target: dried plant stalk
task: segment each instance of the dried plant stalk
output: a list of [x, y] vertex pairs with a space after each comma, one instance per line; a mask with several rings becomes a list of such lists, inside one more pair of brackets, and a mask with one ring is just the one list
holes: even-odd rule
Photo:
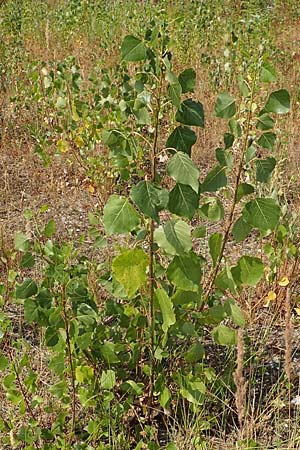
[[241, 328], [238, 330], [237, 349], [237, 366], [236, 370], [234, 374], [234, 380], [236, 387], [235, 398], [235, 402], [237, 410], [239, 425], [239, 439], [243, 440], [245, 428], [245, 397], [247, 384], [243, 376], [244, 349], [244, 332]]
[[290, 292], [290, 288], [287, 288], [286, 296], [285, 301], [285, 331], [284, 335], [285, 341], [285, 363], [284, 368], [287, 378], [290, 383], [291, 380], [291, 373], [292, 351], [292, 337], [293, 327], [291, 317], [291, 306], [290, 301], [291, 297]]

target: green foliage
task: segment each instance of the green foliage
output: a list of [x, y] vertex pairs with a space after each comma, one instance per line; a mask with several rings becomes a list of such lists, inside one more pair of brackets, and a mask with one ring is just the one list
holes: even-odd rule
[[[91, 178], [96, 177], [98, 186], [111, 175], [112, 183], [111, 196], [103, 182], [105, 204], [100, 213], [89, 215], [95, 250], [105, 249], [99, 258], [86, 257], [70, 243], [55, 241], [56, 223], [50, 219], [32, 239], [20, 232], [15, 235], [14, 249], [20, 253], [20, 272], [10, 273], [10, 293], [14, 302], [22, 306], [26, 322], [40, 331], [48, 354], [47, 369], [51, 407], [43, 396], [37, 394], [38, 375], [36, 367], [31, 367], [28, 355], [14, 364], [13, 358], [0, 354], [0, 370], [6, 373], [3, 382], [6, 398], [21, 411], [24, 423], [18, 431], [18, 440], [27, 446], [41, 441], [45, 448], [125, 449], [130, 447], [156, 449], [152, 411], [170, 411], [181, 426], [182, 410], [208, 418], [207, 405], [214, 405], [214, 390], [223, 374], [215, 373], [206, 357], [207, 330], [216, 344], [231, 347], [237, 344], [237, 328], [247, 324], [237, 300], [245, 289], [253, 289], [264, 279], [266, 267], [270, 264], [269, 278], [275, 280], [279, 255], [287, 251], [296, 260], [298, 252], [291, 243], [284, 210], [270, 183], [277, 162], [274, 150], [277, 137], [272, 131], [276, 123], [276, 114], [288, 113], [290, 106], [289, 93], [283, 89], [271, 93], [263, 107], [258, 82], [271, 83], [277, 80], [275, 69], [259, 55], [249, 63], [252, 79], [240, 75], [238, 82], [241, 100], [224, 91], [217, 97], [214, 113], [217, 118], [228, 120], [228, 127], [223, 137], [223, 147], [216, 150], [216, 163], [210, 170], [200, 169], [193, 159], [192, 148], [205, 125], [204, 105], [193, 95], [196, 89], [196, 72], [191, 67], [176, 75], [172, 63], [173, 43], [162, 11], [141, 38], [126, 33], [121, 45], [121, 65], [114, 70], [100, 70], [83, 83], [80, 69], [73, 58], [33, 69], [35, 96], [42, 113], [50, 113], [58, 122], [50, 131], [31, 129], [37, 152], [45, 164], [49, 162], [47, 145], [54, 145], [56, 154], [76, 155]], [[272, 235], [272, 242], [264, 258], [244, 253], [240, 245], [228, 251], [230, 235], [240, 243], [254, 230], [256, 241]], [[80, 2], [69, 16], [61, 10], [62, 21], [70, 20], [70, 29], [85, 18], [84, 2]], [[240, 36], [232, 30], [227, 41], [228, 52], [240, 45]], [[199, 19], [217, 25], [212, 6], [202, 5], [208, 15]], [[26, 273], [38, 263], [42, 268], [42, 276], [36, 280]], [[46, 430], [37, 417], [42, 408], [52, 425]], [[128, 428], [132, 410], [140, 419], [129, 428], [136, 434], [128, 440]], [[268, 153], [263, 159], [256, 156], [261, 146]], [[170, 442], [166, 448], [176, 448]]]

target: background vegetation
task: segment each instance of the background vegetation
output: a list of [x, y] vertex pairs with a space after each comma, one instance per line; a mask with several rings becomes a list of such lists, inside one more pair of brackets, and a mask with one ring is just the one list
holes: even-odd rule
[[169, 449], [293, 449], [299, 447], [299, 174], [299, 51], [300, 7], [297, 0], [186, 1], [8, 0], [0, 3], [0, 160], [2, 176], [0, 180], [0, 437], [1, 449]]

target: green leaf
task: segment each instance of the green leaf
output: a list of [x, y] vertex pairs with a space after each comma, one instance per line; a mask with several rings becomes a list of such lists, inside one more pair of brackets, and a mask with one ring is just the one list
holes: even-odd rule
[[6, 357], [2, 354], [0, 354], [0, 371], [4, 371], [8, 366], [9, 365], [9, 361], [7, 357]]
[[256, 153], [256, 147], [255, 147], [252, 145], [251, 145], [247, 148], [245, 156], [245, 161], [247, 165], [254, 157]]
[[112, 266], [112, 270], [114, 274], [117, 281], [123, 285], [129, 298], [133, 297], [137, 290], [144, 285], [147, 279], [147, 275], [146, 273], [148, 265], [148, 258], [142, 249], [136, 248], [134, 249], [126, 250], [118, 256], [113, 259]]
[[199, 174], [199, 170], [188, 155], [182, 152], [177, 152], [171, 159], [168, 164], [167, 169], [168, 174], [178, 183], [190, 186], [197, 194], [199, 189], [199, 180], [198, 182]]
[[[166, 386], [164, 386], [160, 393], [159, 397], [159, 401], [160, 405], [164, 408], [166, 407], [168, 403], [171, 398], [171, 394], [169, 390]], [[177, 448], [175, 447], [173, 447], [173, 450], [177, 450]], [[169, 447], [169, 450], [171, 450], [171, 447]]]
[[[161, 203], [161, 189], [159, 189], [152, 183], [148, 181], [141, 181], [131, 189], [131, 197], [134, 202], [138, 207], [145, 215], [150, 217], [158, 223], [160, 222], [158, 212], [163, 209], [163, 205]], [[167, 197], [169, 195], [165, 189]]]
[[58, 331], [56, 328], [49, 326], [46, 328], [45, 337], [44, 335], [45, 342], [48, 347], [53, 347], [57, 344], [59, 340], [59, 336], [60, 336]]
[[204, 203], [199, 210], [200, 216], [207, 219], [212, 221], [217, 222], [223, 219], [224, 217], [224, 208], [220, 200], [216, 198], [212, 197], [207, 197], [209, 198], [206, 198]]
[[178, 81], [170, 84], [169, 83], [168, 90], [168, 94], [170, 99], [172, 103], [175, 107], [179, 108], [181, 103], [181, 98], [182, 90], [181, 85]]
[[141, 61], [145, 59], [147, 54], [147, 48], [143, 42], [139, 39], [131, 35], [127, 35], [123, 40], [123, 41], [121, 45], [121, 52], [122, 58], [124, 61], [133, 62]]
[[196, 292], [189, 291], [185, 291], [180, 289], [177, 289], [172, 297], [172, 301], [175, 306], [182, 306], [191, 303], [195, 305], [200, 306], [202, 302], [201, 295], [201, 290], [200, 290]]
[[227, 178], [225, 174], [225, 167], [218, 165], [209, 171], [202, 184], [201, 185], [201, 192], [215, 192], [219, 190], [221, 188], [226, 186], [227, 184]]
[[196, 77], [196, 73], [193, 68], [189, 68], [180, 73], [178, 79], [181, 85], [182, 89], [182, 93], [193, 92], [194, 92], [195, 86]]
[[100, 386], [104, 389], [110, 390], [113, 389], [116, 383], [116, 375], [114, 370], [104, 370], [101, 375]]
[[176, 318], [173, 307], [173, 304], [171, 300], [164, 289], [160, 288], [155, 290], [155, 296], [157, 300], [161, 310], [163, 319], [162, 329], [165, 333], [167, 332], [169, 327], [175, 323], [176, 323]]
[[234, 135], [230, 133], [224, 133], [224, 135], [223, 137], [225, 149], [227, 149], [231, 147], [232, 147], [233, 144], [235, 139]]
[[30, 247], [30, 242], [28, 237], [24, 234], [20, 232], [19, 232], [15, 234], [14, 239], [14, 248], [19, 251], [24, 252], [28, 251]]
[[276, 142], [276, 134], [271, 132], [265, 132], [267, 133], [263, 133], [258, 140], [258, 144], [262, 147], [271, 150], [273, 150], [274, 146]]
[[238, 264], [234, 267], [231, 270], [232, 275], [236, 284], [239, 286], [241, 285], [256, 286], [262, 277], [264, 272], [264, 267], [261, 259], [254, 257], [245, 255], [238, 260]]
[[50, 386], [49, 390], [51, 394], [58, 398], [58, 399], [62, 399], [68, 392], [68, 386], [65, 380], [62, 380], [55, 384]]
[[168, 139], [166, 143], [166, 148], [172, 148], [190, 155], [192, 146], [196, 143], [197, 137], [194, 131], [187, 127], [179, 126], [172, 132]]
[[56, 375], [61, 376], [63, 373], [65, 369], [65, 358], [63, 353], [57, 353], [59, 354], [55, 354], [48, 364], [49, 369], [53, 371]]
[[77, 365], [75, 371], [75, 375], [76, 381], [80, 384], [81, 384], [92, 381], [93, 380], [94, 374], [94, 369], [91, 367], [87, 365]]
[[204, 356], [204, 349], [203, 345], [199, 343], [196, 343], [190, 346], [190, 347], [184, 355], [184, 359], [188, 362], [191, 363], [195, 363], [202, 360]]
[[25, 299], [30, 297], [36, 294], [38, 290], [38, 289], [37, 285], [33, 279], [29, 278], [26, 278], [23, 283], [16, 286], [16, 298], [21, 299]]
[[188, 218], [191, 220], [195, 213], [198, 208], [199, 202], [199, 194], [197, 193], [189, 186], [181, 184], [176, 184], [172, 190], [169, 195], [169, 201], [168, 208], [170, 212], [179, 216]]
[[262, 232], [266, 232], [270, 230], [274, 230], [278, 224], [281, 212], [279, 207], [275, 201], [271, 198], [256, 198], [246, 204], [243, 210], [242, 216], [245, 222], [252, 226], [252, 227], [257, 228]]
[[269, 112], [271, 112], [279, 114], [284, 114], [289, 112], [290, 108], [290, 96], [287, 90], [283, 89], [271, 93], [266, 104], [264, 108], [264, 111]]
[[212, 258], [213, 264], [213, 266], [215, 266], [217, 262], [221, 252], [222, 245], [223, 239], [223, 235], [220, 233], [217, 232], [212, 234], [211, 235], [209, 239], [209, 246], [210, 254]]
[[202, 260], [195, 254], [192, 252], [188, 255], [175, 256], [169, 266], [167, 270], [167, 276], [170, 282], [171, 282], [176, 286], [181, 289], [187, 291], [197, 292], [199, 288], [200, 280], [202, 272], [201, 269], [201, 264]]
[[66, 108], [67, 104], [67, 100], [66, 97], [58, 96], [57, 99], [56, 104], [56, 108], [58, 109], [62, 109]]
[[120, 360], [116, 353], [115, 344], [112, 342], [107, 342], [104, 342], [104, 344], [100, 345], [100, 352], [104, 360], [109, 364], [115, 364], [120, 362]]
[[240, 327], [244, 327], [246, 322], [243, 314], [241, 309], [237, 304], [235, 300], [231, 299], [228, 299], [224, 304], [224, 309], [228, 317], [230, 317], [235, 324]]
[[112, 234], [114, 233], [121, 234], [129, 232], [135, 229], [138, 225], [140, 221], [140, 217], [139, 215], [126, 198], [112, 195], [109, 199], [104, 208], [103, 221], [107, 234]]
[[39, 319], [40, 309], [38, 303], [34, 300], [30, 298], [26, 298], [24, 304], [24, 314], [25, 320], [27, 323], [31, 323], [35, 322], [39, 323]]
[[229, 127], [230, 130], [232, 134], [234, 134], [235, 137], [241, 137], [242, 133], [242, 129], [240, 123], [236, 120], [233, 118], [231, 119], [230, 119], [228, 123]]
[[44, 229], [43, 235], [47, 238], [50, 238], [55, 233], [56, 229], [56, 225], [54, 220], [52, 218], [46, 225]]
[[273, 128], [275, 124], [275, 122], [271, 116], [269, 114], [265, 113], [261, 115], [260, 115], [257, 120], [256, 127], [259, 130], [265, 131]]
[[234, 223], [232, 230], [232, 234], [236, 242], [240, 242], [244, 240], [249, 234], [252, 229], [252, 226], [245, 222], [242, 216]]
[[202, 225], [195, 228], [192, 234], [193, 238], [199, 239], [200, 238], [205, 238], [207, 233], [207, 229], [206, 226]]
[[264, 160], [260, 159], [256, 160], [256, 179], [258, 182], [262, 182], [264, 183], [268, 182], [274, 169], [276, 165], [276, 159], [272, 157], [269, 157]]
[[166, 450], [178, 450], [178, 447], [173, 443], [169, 443], [166, 448]]
[[154, 233], [154, 238], [159, 247], [165, 250], [165, 252], [171, 255], [179, 255], [183, 253], [187, 253], [192, 248], [191, 231], [190, 226], [186, 222], [179, 220], [169, 220], [162, 226], [156, 229]]
[[26, 252], [22, 257], [20, 264], [20, 267], [23, 268], [32, 268], [35, 264], [35, 259], [31, 252]]
[[247, 97], [250, 95], [251, 91], [247, 82], [246, 82], [241, 74], [239, 74], [238, 77], [238, 84], [239, 90], [241, 94], [243, 97]]
[[218, 95], [217, 101], [214, 110], [215, 116], [220, 118], [229, 119], [234, 116], [236, 112], [236, 108], [235, 101], [233, 97], [227, 93], [222, 93]]
[[224, 269], [217, 275], [215, 282], [216, 287], [223, 291], [225, 291], [229, 289], [232, 293], [236, 293], [237, 292], [236, 285], [234, 280], [230, 269], [227, 264], [226, 264]]
[[204, 128], [204, 112], [202, 104], [200, 102], [196, 102], [191, 99], [188, 99], [181, 103], [181, 107], [177, 112], [175, 118], [180, 123], [187, 125], [196, 126]]
[[270, 63], [266, 62], [264, 62], [261, 69], [260, 77], [260, 81], [262, 82], [269, 83], [277, 81], [277, 78], [275, 68]]
[[142, 125], [151, 125], [151, 118], [148, 109], [144, 107], [137, 110], [134, 110], [134, 113], [137, 119], [137, 124]]
[[222, 324], [221, 324], [214, 328], [212, 332], [212, 336], [215, 342], [220, 345], [224, 346], [231, 345], [236, 345], [237, 341], [237, 334], [236, 330], [233, 329], [226, 326]]
[[247, 183], [240, 183], [237, 190], [237, 202], [239, 202], [243, 197], [253, 193], [254, 191], [254, 187], [251, 185]]

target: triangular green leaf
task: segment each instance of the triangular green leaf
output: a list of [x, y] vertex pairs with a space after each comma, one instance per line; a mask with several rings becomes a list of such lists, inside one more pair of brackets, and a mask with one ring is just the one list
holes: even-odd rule
[[275, 68], [268, 62], [264, 62], [261, 69], [260, 77], [260, 81], [268, 83], [275, 82], [277, 79]]
[[170, 264], [167, 270], [167, 276], [170, 282], [172, 282], [174, 285], [183, 290], [188, 291], [198, 292], [202, 272], [201, 269], [201, 264], [202, 260], [195, 254], [192, 251], [189, 255], [175, 256], [175, 257]]
[[274, 146], [276, 142], [276, 134], [271, 132], [265, 132], [267, 133], [263, 133], [258, 140], [258, 144], [262, 147], [271, 150], [273, 150]]
[[214, 111], [216, 117], [224, 118], [225, 119], [229, 119], [234, 116], [236, 112], [236, 108], [235, 101], [233, 97], [227, 93], [222, 93], [218, 96]]
[[238, 260], [238, 264], [234, 267], [230, 269], [235, 282], [238, 286], [243, 285], [256, 286], [262, 277], [264, 272], [264, 267], [261, 259], [254, 257], [245, 255]]
[[269, 157], [263, 160], [261, 159], [256, 160], [256, 179], [258, 182], [262, 182], [264, 183], [268, 182], [274, 169], [276, 165], [276, 159], [272, 157]]
[[[153, 219], [159, 224], [159, 217], [158, 212], [163, 209], [161, 202], [161, 189], [159, 189], [152, 183], [148, 181], [141, 181], [131, 189], [131, 197], [134, 202], [143, 213]], [[167, 197], [168, 199], [168, 194], [165, 189]]]
[[191, 250], [192, 247], [191, 232], [190, 226], [185, 222], [180, 220], [170, 220], [165, 223], [163, 227], [157, 228], [154, 233], [154, 238], [158, 245], [166, 251], [166, 253], [173, 255], [180, 255], [187, 252]]
[[204, 112], [202, 104], [191, 99], [186, 99], [181, 105], [180, 109], [177, 111], [175, 119], [179, 122], [186, 125], [196, 126], [204, 128]]
[[225, 167], [223, 166], [218, 165], [209, 171], [202, 184], [201, 185], [201, 192], [215, 192], [219, 190], [221, 188], [226, 186], [227, 184], [227, 178], [225, 174]]
[[147, 279], [148, 258], [142, 249], [136, 248], [125, 251], [113, 259], [112, 266], [112, 270], [114, 274], [117, 281], [123, 285], [129, 298], [133, 297], [137, 290], [144, 285]]
[[221, 324], [214, 328], [212, 332], [212, 336], [214, 340], [217, 344], [225, 346], [230, 345], [236, 345], [237, 341], [237, 334], [236, 330], [233, 329], [226, 326], [222, 324]]
[[179, 216], [188, 218], [191, 220], [199, 206], [199, 194], [197, 193], [189, 186], [181, 184], [176, 184], [172, 190], [169, 195], [169, 201], [168, 208], [170, 212]]
[[199, 210], [200, 215], [206, 219], [216, 222], [222, 220], [224, 217], [224, 208], [220, 200], [214, 197], [210, 197], [206, 198], [204, 203]]
[[103, 221], [107, 234], [112, 234], [114, 233], [121, 234], [129, 232], [136, 228], [140, 221], [140, 216], [126, 198], [112, 195], [109, 199], [104, 208], [103, 215]]
[[29, 250], [30, 248], [30, 241], [28, 237], [23, 233], [21, 232], [17, 232], [14, 237], [14, 248], [19, 251], [24, 252]]
[[244, 240], [249, 234], [253, 227], [246, 222], [245, 222], [242, 216], [234, 223], [232, 230], [232, 234], [236, 242], [240, 242]]
[[129, 35], [127, 35], [124, 39], [121, 46], [121, 51], [122, 57], [124, 61], [130, 61], [134, 62], [144, 60], [146, 57], [147, 52], [147, 48], [143, 42], [139, 39], [133, 36]]
[[194, 92], [196, 77], [196, 72], [191, 68], [184, 70], [179, 76], [179, 78], [178, 78], [182, 88], [182, 93], [193, 92]]
[[179, 126], [172, 132], [167, 141], [166, 146], [168, 148], [173, 148], [177, 150], [185, 153], [189, 155], [191, 154], [191, 147], [196, 143], [197, 137], [194, 131], [187, 127]]
[[25, 299], [30, 297], [36, 294], [38, 290], [38, 289], [37, 285], [33, 279], [29, 278], [28, 278], [24, 280], [22, 284], [18, 284], [16, 287], [16, 298], [21, 299]]
[[274, 120], [269, 114], [265, 113], [261, 115], [260, 115], [257, 120], [256, 127], [259, 130], [265, 131], [273, 128], [275, 124], [275, 122]]
[[250, 194], [254, 192], [254, 187], [251, 185], [247, 183], [240, 183], [237, 190], [237, 202], [238, 202], [245, 196]]
[[290, 108], [290, 96], [287, 90], [283, 89], [271, 93], [265, 106], [264, 111], [269, 112], [271, 112], [279, 114], [284, 114], [289, 112]]
[[170, 176], [178, 183], [190, 186], [197, 194], [199, 190], [199, 171], [198, 169], [189, 156], [185, 153], [181, 152], [177, 152], [170, 160], [167, 167], [167, 171]]
[[243, 216], [244, 221], [253, 227], [258, 229], [262, 232], [266, 232], [270, 230], [274, 230], [278, 224], [280, 216], [280, 208], [275, 201], [271, 198], [256, 198], [246, 204], [243, 210]]

